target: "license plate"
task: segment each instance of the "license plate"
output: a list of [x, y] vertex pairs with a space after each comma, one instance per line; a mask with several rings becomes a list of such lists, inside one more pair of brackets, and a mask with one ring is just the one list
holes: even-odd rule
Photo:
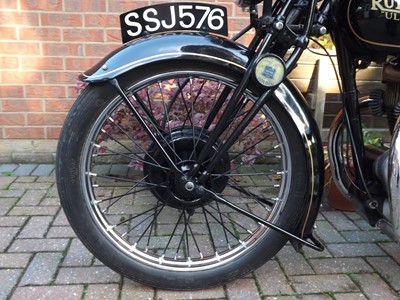
[[213, 33], [221, 35], [228, 35], [227, 9], [225, 7], [203, 3], [195, 3], [190, 2], [186, 3], [175, 3], [154, 5], [127, 12], [120, 16], [122, 39], [123, 43], [150, 34], [169, 31], [180, 31], [184, 30], [195, 31], [201, 31]]

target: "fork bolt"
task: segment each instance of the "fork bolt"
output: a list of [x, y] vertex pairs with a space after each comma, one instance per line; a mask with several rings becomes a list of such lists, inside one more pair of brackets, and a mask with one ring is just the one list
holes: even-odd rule
[[188, 191], [193, 191], [195, 187], [195, 184], [193, 182], [189, 181], [185, 184], [185, 189]]

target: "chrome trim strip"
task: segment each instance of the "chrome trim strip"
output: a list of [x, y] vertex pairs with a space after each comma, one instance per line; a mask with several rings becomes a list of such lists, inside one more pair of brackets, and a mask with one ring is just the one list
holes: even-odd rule
[[136, 67], [141, 66], [147, 63], [172, 58], [178, 58], [184, 56], [194, 56], [206, 58], [230, 64], [242, 69], [246, 69], [245, 67], [229, 60], [223, 59], [219, 57], [203, 54], [191, 52], [172, 52], [168, 53], [164, 53], [143, 58], [121, 66], [108, 72], [103, 73], [98, 75], [86, 75], [84, 71], [82, 74], [86, 78], [90, 78], [96, 80], [97, 78], [101, 78], [109, 76], [113, 77], [117, 76], [112, 74], [114, 74], [124, 70], [129, 70]]

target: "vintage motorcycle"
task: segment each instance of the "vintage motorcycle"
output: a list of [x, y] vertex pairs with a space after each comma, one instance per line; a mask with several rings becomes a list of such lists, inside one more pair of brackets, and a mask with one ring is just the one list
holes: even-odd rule
[[[262, 0], [238, 0], [236, 4], [249, 12], [249, 25], [231, 39], [224, 37], [227, 33], [227, 8], [205, 3], [167, 3], [137, 9], [120, 15], [123, 45], [80, 76], [85, 87], [67, 117], [59, 142], [57, 157], [57, 183], [62, 206], [75, 232], [87, 248], [103, 263], [124, 276], [151, 286], [169, 289], [200, 289], [227, 283], [257, 268], [273, 257], [289, 240], [296, 249], [306, 246], [322, 251], [324, 245], [312, 234], [321, 201], [324, 181], [324, 155], [319, 130], [301, 93], [287, 78], [312, 38], [330, 34], [336, 47], [343, 109], [333, 123], [330, 131], [328, 148], [333, 177], [341, 192], [349, 198], [356, 209], [372, 226], [378, 226], [395, 241], [400, 242], [400, 128], [396, 120], [400, 112], [400, 2], [392, 0]], [[386, 116], [392, 136], [391, 146], [371, 152], [363, 143], [361, 112], [367, 104], [377, 114]], [[359, 100], [355, 75], [358, 69], [367, 68], [371, 62], [384, 63], [384, 90], [375, 92], [366, 101]], [[235, 41], [249, 31], [254, 33], [248, 47]]]

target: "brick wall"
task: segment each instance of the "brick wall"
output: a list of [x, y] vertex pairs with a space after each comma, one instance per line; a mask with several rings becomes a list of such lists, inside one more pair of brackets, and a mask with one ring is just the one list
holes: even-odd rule
[[[154, 4], [158, 1], [106, 0], [0, 0], [0, 161], [53, 160], [60, 129], [67, 112], [76, 97], [74, 77], [80, 72], [90, 67], [107, 53], [120, 45], [119, 18], [120, 13], [150, 4]], [[227, 7], [230, 16], [229, 27], [232, 35], [247, 24], [248, 16], [233, 4], [233, 0], [219, 2]], [[304, 92], [308, 88], [309, 78], [299, 78], [298, 82]], [[310, 63], [305, 63], [310, 74], [313, 64], [312, 58]]]
[[[76, 97], [74, 78], [80, 72], [90, 67], [107, 53], [120, 45], [119, 13], [157, 2], [153, 1], [109, 0], [0, 0], [0, 154], [0, 160], [21, 160], [38, 159], [49, 160], [54, 153], [61, 126], [68, 110]], [[232, 32], [237, 31], [247, 20], [247, 16], [234, 6], [233, 0], [222, 3], [228, 7]]]

